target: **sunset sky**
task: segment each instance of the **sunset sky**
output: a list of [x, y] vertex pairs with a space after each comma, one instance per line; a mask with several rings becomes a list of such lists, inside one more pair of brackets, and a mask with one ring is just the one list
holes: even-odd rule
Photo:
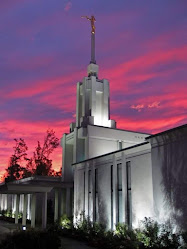
[[[86, 0], [0, 0], [0, 175], [2, 175], [13, 152], [14, 138], [24, 138], [29, 148], [28, 153], [31, 157], [38, 140], [42, 142], [48, 128], [54, 129], [59, 139], [64, 132], [69, 132], [69, 124], [75, 120], [76, 98], [76, 83], [87, 75], [87, 66], [90, 60], [90, 23], [85, 19], [80, 19], [81, 15], [95, 15], [96, 21], [96, 60], [99, 67], [99, 79], [107, 78], [110, 83], [110, 93], [111, 119], [117, 120], [117, 127], [123, 129], [154, 133], [169, 129], [186, 123], [187, 117], [187, 0], [181, 0]], [[54, 169], [59, 170], [61, 166], [62, 155], [60, 146], [53, 154], [53, 163]]]

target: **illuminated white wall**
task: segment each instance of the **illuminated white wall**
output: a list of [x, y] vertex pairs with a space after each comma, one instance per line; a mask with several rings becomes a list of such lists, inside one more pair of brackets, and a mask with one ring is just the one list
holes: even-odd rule
[[96, 216], [96, 221], [100, 222], [107, 225], [107, 228], [111, 228], [112, 221], [111, 212], [111, 206], [112, 208], [111, 201], [111, 169], [110, 171], [111, 164], [104, 165], [102, 164], [100, 165], [98, 165], [98, 212]]
[[182, 126], [180, 127], [153, 137], [150, 140], [152, 148], [151, 154], [152, 154], [153, 185], [154, 208], [156, 219], [161, 223], [165, 222], [169, 222], [177, 227], [177, 228], [186, 230], [187, 228], [187, 164], [187, 155], [186, 151], [187, 145], [187, 126]]
[[151, 157], [150, 148], [148, 153], [148, 151], [141, 154], [138, 153], [133, 156], [127, 154], [127, 162], [128, 160], [131, 162], [131, 166], [132, 196], [132, 223], [134, 227], [138, 227], [139, 226], [139, 222], [145, 218], [146, 217], [154, 217], [153, 202], [153, 196], [152, 175], [152, 168]]
[[2, 211], [3, 210], [7, 210], [7, 194], [1, 194], [0, 197], [0, 210]]
[[[133, 227], [138, 227], [140, 220], [142, 220], [146, 217], [154, 217], [153, 207], [152, 171], [151, 162], [150, 144], [148, 143], [143, 145], [106, 155], [86, 161], [81, 163], [75, 164], [74, 179], [74, 186], [75, 190], [74, 195], [74, 217], [84, 211], [86, 216], [88, 215], [91, 220], [100, 222], [106, 225], [108, 229], [114, 229], [119, 220], [118, 215], [119, 205], [118, 201], [117, 176], [117, 165], [122, 163], [122, 205], [120, 209], [121, 215], [120, 222], [127, 222], [127, 195], [126, 162], [130, 161], [131, 165], [131, 175], [132, 189], [131, 193], [132, 197], [132, 203], [131, 214]], [[95, 209], [96, 204], [95, 193], [95, 182], [96, 178], [95, 173], [98, 169], [98, 214]], [[89, 172], [91, 172], [92, 186], [91, 194], [89, 188]], [[111, 165], [113, 171], [111, 180]], [[91, 203], [89, 203], [89, 198], [91, 195]], [[112, 181], [113, 183], [111, 188]]]
[[19, 210], [20, 213], [23, 213], [24, 197], [24, 196], [22, 193], [20, 196]]
[[64, 134], [64, 135], [61, 141], [61, 144], [63, 148], [63, 156], [62, 177], [63, 181], [68, 182], [73, 181], [73, 170], [72, 163], [80, 162], [81, 161], [98, 156], [125, 148], [145, 142], [145, 138], [149, 135], [143, 133], [121, 130], [92, 125], [87, 125], [87, 127], [74, 128], [74, 130], [69, 134]]
[[74, 137], [75, 135], [73, 131], [72, 133], [68, 134], [64, 134], [62, 139], [61, 140], [61, 145], [63, 148], [62, 166], [62, 181], [66, 182], [70, 182], [73, 181], [73, 170], [71, 166], [72, 162], [73, 164], [74, 153], [74, 149], [75, 145], [74, 144], [75, 139]]
[[111, 129], [103, 127], [93, 126], [89, 125], [87, 128], [87, 149], [88, 147], [87, 154], [87, 159], [101, 155], [121, 149], [125, 148], [144, 142], [146, 137], [149, 135], [141, 133], [122, 130], [115, 129]]
[[[9, 211], [12, 210], [12, 213], [15, 214], [16, 210], [16, 203], [17, 195], [15, 194], [0, 194], [0, 208], [1, 212], [3, 210], [7, 211], [8, 209]], [[27, 219], [31, 219], [31, 194], [28, 194], [27, 203]], [[22, 194], [20, 195], [19, 208], [19, 213], [23, 213], [24, 197], [24, 195]], [[42, 203], [40, 198], [39, 201], [40, 203], [38, 207], [39, 212], [42, 212], [41, 203]], [[39, 218], [40, 219], [41, 217], [41, 213]]]
[[84, 213], [85, 209], [85, 205], [84, 194], [85, 196], [84, 187], [84, 167], [82, 170], [81, 168], [78, 170], [75, 169], [75, 171], [76, 171], [74, 179], [74, 203], [75, 201], [76, 205], [74, 205], [74, 222], [79, 221], [81, 219], [81, 215]]
[[12, 211], [14, 215], [16, 211], [16, 195], [12, 194], [11, 197], [12, 195]]
[[28, 194], [28, 197], [27, 201], [28, 199], [27, 208], [27, 219], [30, 220], [31, 220], [31, 194]]

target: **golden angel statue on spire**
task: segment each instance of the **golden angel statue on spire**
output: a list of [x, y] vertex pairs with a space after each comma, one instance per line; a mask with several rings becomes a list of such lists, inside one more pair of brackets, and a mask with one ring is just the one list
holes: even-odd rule
[[91, 22], [91, 29], [92, 27], [91, 33], [94, 34], [95, 34], [95, 24], [96, 20], [94, 16], [90, 16], [92, 17], [90, 18], [87, 16], [82, 16], [80, 17], [85, 18]]

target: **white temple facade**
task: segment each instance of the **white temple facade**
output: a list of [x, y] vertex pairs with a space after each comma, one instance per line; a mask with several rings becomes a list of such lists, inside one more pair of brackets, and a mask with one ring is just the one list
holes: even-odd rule
[[61, 140], [61, 145], [63, 148], [63, 161], [62, 176], [65, 181], [73, 181], [73, 169], [72, 164], [98, 156], [124, 148], [144, 142], [146, 138], [149, 134], [116, 129], [116, 122], [110, 119], [110, 105], [109, 101], [110, 97], [109, 90], [109, 83], [107, 79], [98, 80], [98, 65], [94, 64], [90, 64], [88, 67], [88, 76], [84, 77], [83, 81], [77, 83], [77, 95], [76, 118], [76, 123], [71, 123], [70, 128], [70, 134], [64, 134]]
[[74, 164], [74, 218], [79, 217], [82, 212], [92, 220], [105, 224], [108, 229], [114, 229], [117, 223], [125, 223], [132, 227], [136, 228], [145, 217], [151, 217], [160, 223], [169, 223], [180, 229], [187, 229], [187, 223], [186, 217], [187, 213], [187, 167], [186, 163], [187, 159], [186, 153], [187, 143], [187, 126], [185, 125], [158, 134], [147, 137], [145, 142], [92, 158]]
[[[70, 133], [64, 134], [61, 140], [61, 145], [63, 149], [62, 176], [58, 178], [35, 176], [13, 182], [0, 184], [0, 211], [11, 210], [15, 212], [15, 223], [18, 223], [18, 215], [21, 210], [23, 214], [22, 223], [25, 227], [27, 219], [31, 219], [31, 226], [35, 228], [35, 220], [42, 219], [42, 227], [45, 228], [47, 224], [47, 200], [52, 200], [53, 204], [54, 221], [64, 214], [74, 217], [74, 221], [84, 215], [94, 222], [99, 222], [105, 225], [107, 229], [115, 229], [116, 223], [126, 223], [130, 227], [136, 228], [145, 217], [150, 217], [159, 222], [170, 222], [177, 228], [187, 230], [187, 155], [186, 151], [187, 145], [187, 125], [182, 126], [153, 135], [141, 132], [117, 129], [116, 121], [110, 119], [110, 99], [109, 82], [105, 79], [99, 79], [99, 68], [95, 60], [95, 29], [92, 22], [91, 44], [91, 61], [87, 69], [87, 76], [82, 81], [77, 83], [76, 122], [70, 124]], [[92, 17], [92, 21], [96, 19]]]
[[[184, 180], [177, 195], [173, 193], [175, 187], [173, 183], [168, 183], [169, 186], [164, 186], [173, 176], [175, 184], [180, 183], [179, 177], [177, 177], [175, 171], [179, 174], [187, 174], [185, 151], [187, 144], [187, 129], [186, 125], [154, 135], [139, 132], [117, 129], [115, 120], [110, 120], [109, 83], [106, 79], [100, 80], [98, 77], [98, 65], [91, 63], [88, 67], [88, 76], [77, 84], [77, 90], [76, 123], [70, 124], [70, 133], [63, 136], [61, 144], [63, 148], [63, 163], [62, 174], [64, 182], [72, 181], [74, 184], [74, 205], [73, 210], [74, 220], [79, 219], [83, 214], [94, 222], [100, 222], [104, 224], [107, 229], [114, 229], [117, 223], [126, 223], [130, 227], [139, 227], [140, 221], [147, 217], [151, 217], [160, 222], [169, 222], [175, 224], [179, 227], [186, 227], [182, 218], [186, 213], [187, 204], [184, 200], [179, 209], [173, 205], [176, 202], [167, 196], [178, 198], [181, 195], [187, 199], [187, 187], [186, 180]], [[175, 158], [176, 164], [173, 163], [172, 158]]]
[[[87, 70], [87, 76], [83, 78], [82, 82], [77, 83], [76, 123], [70, 124], [70, 134], [64, 134], [61, 143], [63, 150], [63, 161], [62, 176], [63, 182], [72, 182], [74, 185], [74, 195], [73, 210], [74, 220], [79, 219], [83, 214], [94, 222], [99, 222], [105, 225], [107, 229], [115, 229], [116, 223], [126, 223], [130, 227], [139, 227], [140, 221], [147, 217], [151, 217], [159, 222], [168, 222], [172, 223], [179, 228], [187, 228], [187, 221], [185, 221], [187, 206], [187, 172], [185, 147], [187, 149], [187, 127], [186, 125], [154, 135], [133, 131], [121, 130], [116, 128], [116, 122], [110, 119], [110, 101], [109, 82], [105, 79], [99, 79], [98, 71], [100, 67], [96, 64], [95, 55], [95, 36], [94, 17], [86, 19], [92, 20], [91, 45], [91, 60]], [[181, 181], [182, 174], [184, 180]]]

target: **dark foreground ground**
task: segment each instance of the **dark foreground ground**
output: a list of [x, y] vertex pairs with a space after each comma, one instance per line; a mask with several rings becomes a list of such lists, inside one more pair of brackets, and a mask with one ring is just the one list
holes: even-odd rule
[[[66, 249], [93, 249], [93, 247], [91, 247], [87, 246], [84, 242], [77, 241], [69, 238], [63, 238], [65, 237], [61, 238], [61, 248]], [[5, 238], [6, 234], [12, 233], [14, 231], [20, 228], [14, 224], [10, 223], [0, 220], [0, 243], [2, 239]]]

